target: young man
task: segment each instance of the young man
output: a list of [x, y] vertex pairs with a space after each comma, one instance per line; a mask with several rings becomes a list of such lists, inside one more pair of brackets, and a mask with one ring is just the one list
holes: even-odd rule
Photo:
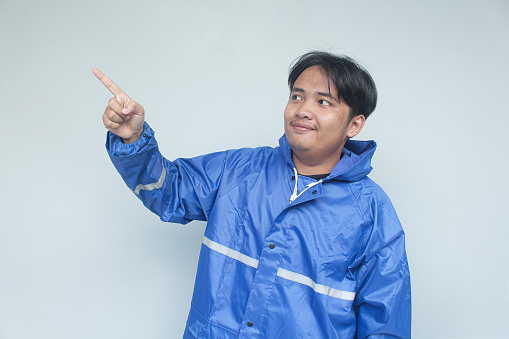
[[166, 160], [160, 153], [152, 130], [144, 120], [144, 108], [131, 99], [97, 69], [93, 72], [114, 95], [104, 113], [103, 120], [108, 130], [107, 148], [113, 163], [127, 184], [146, 206], [164, 221], [184, 223], [194, 220], [208, 220], [201, 250], [193, 298], [184, 338], [406, 338], [410, 338], [410, 281], [404, 242], [404, 233], [388, 197], [367, 175], [371, 171], [370, 160], [376, 148], [375, 142], [348, 140], [360, 132], [367, 118], [376, 107], [377, 93], [372, 77], [350, 58], [313, 51], [301, 57], [294, 63], [289, 76], [290, 97], [284, 113], [285, 134], [276, 148], [265, 147], [224, 151], [189, 159]]

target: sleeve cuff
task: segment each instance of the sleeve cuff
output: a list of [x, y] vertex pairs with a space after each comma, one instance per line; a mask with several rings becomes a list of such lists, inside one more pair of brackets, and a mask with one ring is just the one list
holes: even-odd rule
[[107, 134], [106, 147], [109, 153], [114, 156], [118, 157], [130, 155], [135, 154], [142, 150], [150, 141], [154, 135], [154, 131], [150, 127], [147, 122], [144, 122], [143, 131], [139, 139], [134, 142], [129, 144], [125, 144], [121, 138], [108, 131]]

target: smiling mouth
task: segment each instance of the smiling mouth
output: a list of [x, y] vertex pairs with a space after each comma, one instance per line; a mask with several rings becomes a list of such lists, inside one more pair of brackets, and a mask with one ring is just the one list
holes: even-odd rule
[[294, 123], [293, 122], [289, 124], [293, 127], [293, 128], [295, 131], [300, 132], [307, 132], [315, 130], [315, 128], [311, 126], [306, 124]]

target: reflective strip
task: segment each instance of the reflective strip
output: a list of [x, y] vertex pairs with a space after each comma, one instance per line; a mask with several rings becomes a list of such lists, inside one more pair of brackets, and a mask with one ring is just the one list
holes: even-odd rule
[[164, 165], [163, 164], [161, 176], [158, 181], [154, 183], [144, 185], [142, 184], [137, 185], [134, 191], [135, 194], [139, 194], [140, 190], [146, 190], [148, 191], [160, 188], [165, 180], [166, 172]]
[[245, 255], [239, 252], [222, 245], [211, 240], [204, 236], [203, 244], [212, 250], [213, 250], [224, 255], [241, 262], [256, 269], [258, 265], [258, 260], [251, 257]]
[[306, 276], [293, 272], [280, 268], [279, 268], [277, 272], [277, 276], [295, 282], [311, 287], [315, 292], [332, 297], [345, 300], [353, 301], [355, 297], [355, 292], [351, 292], [338, 290], [327, 286], [315, 283], [312, 279]]

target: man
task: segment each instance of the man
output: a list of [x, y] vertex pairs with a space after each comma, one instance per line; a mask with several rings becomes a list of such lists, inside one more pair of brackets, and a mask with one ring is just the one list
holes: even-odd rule
[[284, 114], [285, 135], [281, 138], [279, 147], [231, 150], [188, 159], [165, 160], [160, 153], [152, 130], [144, 120], [144, 108], [131, 99], [97, 69], [93, 72], [114, 95], [104, 113], [103, 120], [108, 130], [107, 148], [113, 163], [127, 184], [146, 206], [164, 221], [184, 223], [194, 220], [208, 220], [201, 250], [193, 298], [184, 338], [410, 338], [410, 282], [402, 228], [387, 195], [366, 175], [371, 171], [370, 160], [376, 148], [374, 141], [349, 141], [360, 132], [367, 118], [376, 107], [377, 93], [372, 77], [350, 58], [319, 52], [313, 52], [300, 57], [291, 68], [288, 81], [291, 93]]

